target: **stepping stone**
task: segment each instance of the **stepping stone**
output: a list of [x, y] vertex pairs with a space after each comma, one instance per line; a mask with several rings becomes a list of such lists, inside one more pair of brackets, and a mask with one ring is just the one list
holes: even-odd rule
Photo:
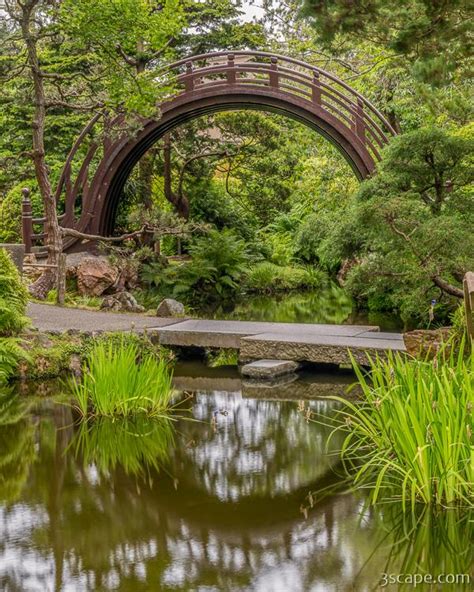
[[244, 365], [241, 369], [242, 375], [250, 378], [265, 379], [269, 379], [284, 375], [293, 373], [299, 368], [299, 364], [293, 361], [283, 360], [264, 359], [262, 360], [258, 360]]

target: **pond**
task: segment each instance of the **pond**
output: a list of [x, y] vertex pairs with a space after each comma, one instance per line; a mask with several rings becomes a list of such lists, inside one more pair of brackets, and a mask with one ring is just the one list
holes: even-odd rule
[[[176, 369], [175, 384], [181, 404], [177, 423], [141, 421], [91, 422], [80, 427], [74, 420], [71, 407], [50, 395], [61, 388], [57, 385], [42, 385], [42, 397], [3, 395], [0, 400], [0, 589], [7, 591], [189, 591], [327, 592], [347, 590], [366, 591], [377, 589], [383, 573], [467, 573], [472, 564], [473, 516], [419, 514], [405, 521], [398, 507], [366, 508], [363, 497], [339, 491], [338, 438], [329, 439], [330, 422], [339, 404], [327, 398], [328, 394], [341, 394], [354, 377], [346, 372], [303, 375], [301, 379], [268, 387], [242, 382], [235, 368], [211, 368], [181, 362]], [[470, 590], [461, 583], [443, 589]], [[306, 421], [308, 407], [315, 421]]]
[[262, 295], [248, 294], [239, 298], [236, 302], [198, 308], [194, 311], [197, 316], [209, 318], [254, 321], [305, 323], [358, 324], [378, 325], [382, 331], [402, 331], [404, 322], [396, 315], [385, 312], [358, 311], [353, 301], [342, 288], [332, 283], [317, 290]]

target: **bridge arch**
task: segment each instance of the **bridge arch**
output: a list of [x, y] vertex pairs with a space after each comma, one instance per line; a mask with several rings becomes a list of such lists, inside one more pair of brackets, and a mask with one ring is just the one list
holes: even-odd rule
[[[134, 166], [148, 149], [168, 131], [196, 117], [221, 111], [250, 109], [269, 111], [285, 115], [308, 126], [329, 140], [340, 152], [349, 163], [357, 177], [362, 180], [372, 173], [380, 156], [380, 151], [395, 133], [389, 122], [370, 102], [344, 82], [326, 71], [296, 59], [264, 52], [237, 51], [197, 55], [171, 64], [162, 75], [175, 81], [175, 92], [160, 105], [160, 118], [145, 121], [138, 133], [133, 136], [124, 134], [116, 139], [105, 143], [102, 157], [93, 175], [88, 171], [98, 147], [95, 143], [87, 153], [75, 179], [71, 179], [72, 161], [95, 121], [86, 128], [70, 152], [57, 189], [57, 200], [65, 192], [65, 212], [61, 224], [89, 234], [110, 235], [113, 231], [115, 216], [125, 183]], [[78, 220], [74, 214], [78, 196], [82, 201], [82, 212]], [[78, 249], [77, 239], [69, 238], [65, 249]]]

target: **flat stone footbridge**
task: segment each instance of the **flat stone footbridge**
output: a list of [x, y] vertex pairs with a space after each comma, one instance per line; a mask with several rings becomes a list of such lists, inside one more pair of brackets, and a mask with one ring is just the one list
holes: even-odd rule
[[58, 307], [51, 305], [31, 303], [28, 310], [34, 328], [48, 332], [79, 331], [81, 332], [147, 331], [152, 339], [165, 346], [237, 349], [242, 360], [276, 359], [318, 363], [349, 364], [351, 355], [359, 364], [367, 364], [367, 356], [385, 356], [390, 352], [406, 352], [403, 334], [380, 332], [377, 326], [256, 322], [178, 318], [160, 318], [137, 314], [101, 312], [82, 309]]

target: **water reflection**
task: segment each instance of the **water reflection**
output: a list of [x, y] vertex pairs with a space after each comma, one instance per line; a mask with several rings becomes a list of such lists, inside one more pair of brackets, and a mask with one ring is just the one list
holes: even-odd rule
[[10, 390], [4, 390], [0, 395], [0, 500], [8, 502], [15, 501], [19, 496], [27, 480], [30, 467], [36, 456], [34, 442], [34, 426], [28, 413], [29, 404], [18, 397]]
[[87, 466], [92, 465], [102, 474], [108, 475], [119, 466], [129, 475], [144, 475], [149, 473], [150, 468], [157, 470], [168, 461], [171, 448], [174, 442], [174, 430], [171, 419], [166, 418], [152, 419], [140, 415], [133, 418], [98, 418], [80, 423], [72, 443], [76, 455], [80, 457], [82, 464]]
[[[448, 574], [473, 575], [474, 559], [474, 512], [457, 510], [440, 511], [439, 509], [417, 505], [413, 511], [403, 512], [398, 503], [378, 507], [375, 512], [375, 521], [379, 524], [381, 532], [385, 531], [389, 539], [381, 543], [391, 548], [385, 569], [385, 573], [418, 574], [422, 576], [429, 574], [435, 577]], [[451, 589], [471, 591], [474, 578], [469, 583], [466, 577], [454, 583]], [[413, 590], [413, 584], [406, 582], [398, 586], [399, 590]], [[439, 589], [427, 584], [416, 587], [421, 590]], [[438, 587], [445, 589], [446, 585]]]
[[[419, 562], [428, 553], [434, 553], [435, 540], [420, 534], [423, 523], [411, 530], [399, 547], [388, 544], [392, 532], [400, 539], [398, 516], [387, 508], [365, 510], [364, 500], [348, 495], [317, 500], [306, 516], [300, 511], [308, 492], [335, 483], [333, 468], [336, 458], [325, 449], [329, 427], [305, 420], [296, 402], [243, 397], [241, 392], [195, 391], [192, 403], [194, 422], [180, 420], [167, 434], [158, 436], [146, 421], [131, 424], [95, 423], [79, 429], [74, 423], [70, 407], [46, 402], [27, 414], [15, 412], [15, 402], [6, 416], [15, 419], [8, 434], [9, 446], [0, 448], [0, 468], [8, 465], [11, 450], [26, 450], [25, 463], [15, 489], [0, 489], [0, 589], [28, 591], [103, 590], [143, 591], [154, 590], [259, 591], [263, 592], [373, 590], [387, 566], [402, 566], [405, 555]], [[457, 533], [457, 541], [439, 550], [434, 564], [451, 567], [450, 548], [458, 556], [473, 530], [450, 523], [432, 536], [445, 537], [447, 531]], [[332, 402], [320, 399], [305, 402], [321, 420], [330, 420], [336, 409]]]
[[397, 331], [403, 329], [403, 323], [400, 318], [393, 314], [382, 312], [357, 311], [351, 298], [344, 289], [333, 282], [314, 291], [291, 292], [271, 295], [256, 295], [248, 294], [236, 302], [217, 305], [212, 308], [207, 307], [194, 311], [200, 316], [207, 318], [258, 321], [299, 323], [360, 324], [370, 324], [380, 326], [383, 331]]

